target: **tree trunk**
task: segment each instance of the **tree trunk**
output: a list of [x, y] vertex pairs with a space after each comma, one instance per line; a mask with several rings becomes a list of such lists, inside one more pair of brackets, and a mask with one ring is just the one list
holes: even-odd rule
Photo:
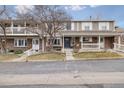
[[53, 38], [54, 37], [50, 36], [50, 42], [49, 44], [50, 52], [54, 51], [53, 50]]

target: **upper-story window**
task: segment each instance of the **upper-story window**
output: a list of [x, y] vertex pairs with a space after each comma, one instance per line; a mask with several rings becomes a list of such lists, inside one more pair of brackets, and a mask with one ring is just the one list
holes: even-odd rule
[[64, 24], [63, 27], [64, 25], [64, 30], [71, 30], [71, 23], [69, 22], [65, 23]]
[[107, 26], [102, 26], [102, 30], [107, 30]]
[[109, 22], [99, 22], [99, 30], [105, 31], [109, 30]]
[[88, 31], [92, 30], [92, 22], [83, 22], [82, 25], [82, 30], [84, 30]]
[[89, 26], [85, 26], [85, 30], [88, 30], [86, 31], [90, 30], [90, 27]]
[[71, 23], [69, 21], [66, 26], [67, 30], [71, 30]]

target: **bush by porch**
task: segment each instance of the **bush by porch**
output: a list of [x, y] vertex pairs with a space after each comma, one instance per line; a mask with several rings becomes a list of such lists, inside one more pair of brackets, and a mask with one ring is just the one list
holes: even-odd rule
[[117, 54], [119, 53], [111, 52], [104, 51], [102, 52], [83, 52], [77, 53], [73, 53], [73, 56], [78, 59], [85, 58], [99, 58], [97, 59], [102, 58], [122, 58], [124, 56]]

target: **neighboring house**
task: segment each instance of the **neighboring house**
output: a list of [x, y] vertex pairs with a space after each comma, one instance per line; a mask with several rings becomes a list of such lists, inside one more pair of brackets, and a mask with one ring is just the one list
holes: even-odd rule
[[[117, 31], [115, 28], [115, 21], [113, 20], [83, 20], [77, 21], [78, 20], [73, 20], [70, 22], [64, 23], [66, 24], [65, 29], [58, 34], [53, 46], [57, 50], [63, 51], [66, 49], [79, 49], [79, 51], [83, 51], [94, 50], [99, 51], [97, 50], [115, 49], [119, 48], [122, 42], [123, 45], [124, 39], [124, 38], [121, 38], [124, 33], [122, 32], [124, 31]], [[43, 40], [44, 39], [39, 39], [38, 35], [27, 31], [23, 28], [25, 28], [30, 24], [20, 20], [5, 20], [4, 22], [8, 27], [6, 28], [7, 36], [7, 47], [8, 51], [22, 50], [25, 51], [31, 49], [35, 51], [43, 51], [47, 50], [49, 38], [48, 37]], [[0, 36], [3, 36], [2, 32], [0, 32]]]

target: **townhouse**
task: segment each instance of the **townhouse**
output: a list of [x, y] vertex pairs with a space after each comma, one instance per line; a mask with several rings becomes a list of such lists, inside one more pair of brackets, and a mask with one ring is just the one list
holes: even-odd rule
[[[120, 50], [124, 49], [123, 42], [124, 42], [123, 35], [124, 34], [122, 30], [120, 32], [120, 30], [118, 31], [115, 27], [115, 21], [113, 20], [95, 20], [89, 19], [91, 20], [72, 20], [69, 22], [65, 22], [65, 28], [56, 35], [56, 39], [55, 39], [53, 47], [58, 51], [62, 51], [63, 52], [67, 49], [77, 49], [80, 51], [95, 51], [111, 49]], [[30, 22], [28, 22], [20, 20], [0, 20], [3, 22], [7, 25], [6, 29], [7, 41], [7, 50], [10, 51], [14, 51], [19, 50], [26, 51], [31, 50], [37, 52], [37, 51], [41, 51], [43, 52], [49, 49], [48, 45], [49, 37], [44, 37], [44, 39], [39, 38], [38, 35], [32, 32], [26, 30], [25, 28], [29, 26]], [[3, 37], [3, 33], [1, 28], [0, 31], [0, 37]], [[1, 50], [1, 46], [0, 44], [0, 48]], [[36, 25], [37, 27], [37, 24]]]

